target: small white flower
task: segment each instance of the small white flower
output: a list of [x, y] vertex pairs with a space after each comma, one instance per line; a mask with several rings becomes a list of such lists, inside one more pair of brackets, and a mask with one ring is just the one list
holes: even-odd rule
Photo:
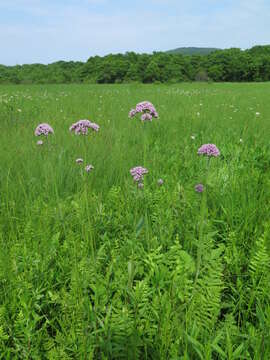
[[256, 112], [256, 116], [259, 116], [260, 114], [260, 112]]
[[243, 141], [243, 139], [241, 137], [239, 141], [240, 141], [241, 144]]
[[94, 169], [93, 165], [90, 164], [86, 166], [85, 169], [86, 172], [90, 172], [93, 168]]
[[193, 135], [191, 135], [191, 139], [194, 140], [195, 140], [195, 136]]

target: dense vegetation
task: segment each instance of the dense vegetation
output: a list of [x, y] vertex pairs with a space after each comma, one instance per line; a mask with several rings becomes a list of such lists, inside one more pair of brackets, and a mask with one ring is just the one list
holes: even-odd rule
[[[166, 86], [138, 85], [94, 85], [0, 86], [0, 164], [0, 359], [7, 359], [203, 359], [270, 359], [270, 201], [270, 123], [270, 84], [259, 84], [186, 84]], [[152, 102], [159, 113], [159, 118], [145, 124], [134, 118], [128, 119], [128, 111], [145, 98]], [[100, 132], [83, 137], [70, 134], [69, 127], [75, 120], [89, 118], [100, 125]], [[55, 133], [42, 145], [37, 145], [34, 130], [38, 124], [45, 121], [52, 126]], [[222, 155], [209, 161], [196, 153], [203, 143], [215, 143]], [[148, 168], [143, 189], [138, 189], [129, 172], [130, 168], [138, 165]], [[193, 186], [202, 182], [206, 188], [203, 193], [196, 193]], [[90, 162], [95, 168], [88, 174], [83, 168]], [[84, 164], [76, 164], [76, 158], [83, 158]], [[164, 180], [163, 186], [157, 183], [159, 178]]]
[[168, 82], [175, 83], [185, 81], [205, 81], [210, 80], [218, 82], [257, 82], [270, 80], [270, 45], [268, 46], [257, 46], [245, 51], [235, 48], [212, 52], [208, 55], [194, 55], [190, 56], [158, 52], [151, 54], [137, 54], [132, 52], [124, 54], [110, 55], [103, 57], [96, 56], [90, 57], [86, 63], [80, 62], [69, 62], [61, 61], [47, 65], [37, 64], [17, 66], [11, 67], [0, 65], [0, 83], [5, 84], [9, 83], [22, 84], [77, 83], [117, 83], [140, 82], [147, 83], [160, 82], [164, 83]]

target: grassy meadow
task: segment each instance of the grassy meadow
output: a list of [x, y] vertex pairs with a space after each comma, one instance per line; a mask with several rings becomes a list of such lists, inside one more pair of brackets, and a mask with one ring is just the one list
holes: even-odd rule
[[[270, 83], [238, 84], [198, 84], [171, 85], [90, 85], [0, 86], [0, 359], [172, 359], [270, 359], [270, 88]], [[144, 124], [137, 118], [128, 119], [128, 112], [143, 100], [152, 101], [160, 117]], [[100, 131], [86, 136], [76, 136], [69, 131], [70, 125], [80, 119], [88, 119], [100, 125]], [[205, 143], [215, 143], [222, 155], [209, 160], [197, 154], [198, 148]], [[149, 172], [144, 177], [144, 188], [139, 190], [128, 171], [135, 166], [145, 166]], [[55, 130], [39, 147], [34, 132], [37, 125], [46, 122]], [[193, 189], [200, 182], [206, 187], [200, 194]], [[91, 163], [95, 168], [87, 174], [84, 167]], [[76, 164], [76, 158], [83, 158], [84, 164]], [[159, 178], [165, 182], [158, 186]]]

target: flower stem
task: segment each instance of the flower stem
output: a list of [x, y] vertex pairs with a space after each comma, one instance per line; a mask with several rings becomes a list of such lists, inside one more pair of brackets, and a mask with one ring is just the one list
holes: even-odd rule
[[205, 186], [205, 191], [203, 191], [202, 196], [200, 211], [199, 235], [198, 243], [197, 256], [196, 272], [195, 279], [195, 284], [197, 281], [199, 276], [201, 265], [202, 259], [202, 255], [204, 244], [204, 228], [207, 211], [207, 184], [209, 171], [210, 163], [210, 158], [207, 159], [207, 164], [205, 178], [204, 184]]

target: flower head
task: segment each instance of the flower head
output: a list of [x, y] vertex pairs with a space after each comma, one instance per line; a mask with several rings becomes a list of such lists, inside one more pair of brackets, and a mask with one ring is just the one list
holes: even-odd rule
[[197, 184], [195, 187], [195, 191], [199, 193], [202, 193], [204, 190], [204, 185], [202, 184]]
[[151, 102], [147, 101], [144, 101], [137, 104], [135, 109], [131, 109], [129, 113], [129, 117], [131, 118], [135, 116], [136, 114], [141, 113], [142, 113], [141, 119], [143, 122], [146, 121], [152, 121], [152, 118], [158, 118], [158, 114], [154, 106]]
[[38, 140], [37, 143], [37, 145], [40, 145], [38, 146], [43, 145], [43, 141], [42, 140]]
[[86, 172], [90, 172], [93, 168], [94, 169], [93, 165], [90, 164], [86, 166], [85, 169]]
[[92, 129], [93, 131], [98, 132], [100, 127], [95, 123], [90, 122], [92, 121], [86, 120], [79, 120], [79, 121], [71, 125], [69, 129], [70, 131], [74, 131], [76, 135], [79, 134], [87, 135], [88, 133], [88, 129]]
[[198, 154], [201, 155], [205, 155], [209, 157], [214, 156], [212, 157], [216, 157], [220, 155], [220, 151], [219, 150], [216, 146], [217, 145], [211, 144], [203, 144], [198, 150]]
[[93, 131], [98, 132], [100, 127], [98, 124], [91, 122], [90, 127]]
[[147, 169], [140, 166], [136, 166], [138, 167], [135, 167], [131, 169], [130, 168], [130, 173], [132, 176], [134, 181], [137, 182], [142, 182], [143, 180], [143, 175], [148, 173], [148, 171]]
[[159, 179], [157, 182], [159, 186], [162, 186], [164, 182], [163, 179]]
[[138, 183], [138, 188], [142, 189], [143, 187], [144, 189], [144, 184], [141, 182]]
[[76, 163], [78, 164], [83, 163], [83, 159], [82, 158], [78, 158], [77, 160], [76, 158]]
[[46, 123], [41, 123], [43, 124], [39, 124], [35, 130], [35, 136], [39, 136], [41, 135], [48, 136], [49, 134], [53, 134], [54, 132], [53, 128], [48, 124]]
[[129, 113], [129, 116], [130, 118], [136, 115], [136, 110], [135, 109], [131, 109]]
[[143, 113], [141, 116], [141, 120], [144, 122], [145, 121], [152, 121], [152, 115], [151, 114], [146, 112], [147, 113]]

